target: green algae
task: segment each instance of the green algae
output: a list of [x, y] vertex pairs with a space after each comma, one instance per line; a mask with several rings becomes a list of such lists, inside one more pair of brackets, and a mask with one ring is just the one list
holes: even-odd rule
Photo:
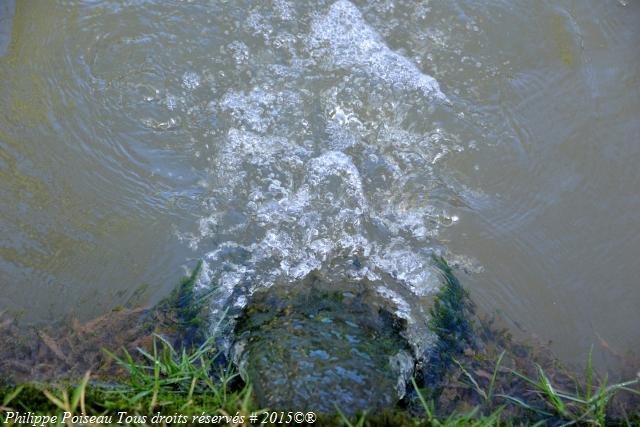
[[437, 400], [441, 395], [446, 377], [451, 370], [454, 359], [476, 347], [475, 343], [477, 339], [472, 319], [474, 308], [467, 292], [454, 274], [444, 257], [433, 255], [432, 260], [440, 273], [441, 279], [441, 286], [434, 298], [433, 304], [430, 310], [429, 328], [437, 337], [432, 347], [428, 349], [423, 358], [416, 361], [415, 377], [419, 390], [411, 389], [405, 399], [407, 404], [413, 410], [421, 412], [419, 394], [429, 400]]
[[438, 344], [440, 353], [447, 359], [454, 354], [458, 354], [465, 349], [473, 346], [474, 339], [473, 326], [470, 319], [473, 309], [468, 293], [463, 287], [444, 258], [440, 257], [434, 257], [434, 261], [442, 274], [442, 286], [435, 297], [433, 306], [430, 311], [431, 317], [429, 324], [430, 329], [438, 336], [439, 340]]
[[205, 294], [199, 293], [196, 289], [197, 280], [202, 269], [202, 261], [199, 261], [195, 268], [189, 276], [185, 277], [171, 293], [170, 295], [157, 304], [155, 312], [162, 314], [162, 323], [165, 328], [170, 328], [174, 333], [175, 338], [179, 340], [179, 345], [189, 348], [199, 345], [206, 340], [207, 329], [209, 320], [207, 316], [206, 309], [208, 302]]

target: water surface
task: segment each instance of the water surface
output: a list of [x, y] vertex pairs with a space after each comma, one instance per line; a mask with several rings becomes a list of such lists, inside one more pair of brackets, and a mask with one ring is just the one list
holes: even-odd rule
[[355, 2], [135, 1], [21, 1], [16, 3], [8, 49], [0, 63], [0, 308], [21, 312], [28, 320], [49, 321], [71, 313], [85, 319], [123, 304], [141, 292], [150, 303], [165, 295], [185, 269], [202, 257], [207, 263], [201, 286], [219, 285], [210, 305], [214, 317], [230, 306], [241, 307], [256, 289], [276, 284], [294, 286], [315, 269], [362, 276], [375, 283], [377, 293], [420, 334], [427, 319], [426, 309], [439, 282], [430, 255], [439, 252], [460, 267], [463, 281], [482, 310], [501, 310], [511, 323], [554, 343], [553, 348], [566, 361], [577, 361], [601, 338], [621, 353], [640, 345], [639, 275], [640, 231], [640, 173], [640, 3], [636, 1], [489, 1]]

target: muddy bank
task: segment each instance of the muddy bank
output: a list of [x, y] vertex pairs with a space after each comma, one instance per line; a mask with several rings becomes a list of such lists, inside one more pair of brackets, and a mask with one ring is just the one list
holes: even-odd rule
[[0, 378], [3, 383], [54, 382], [81, 378], [87, 371], [91, 371], [94, 378], [106, 381], [114, 381], [124, 372], [104, 350], [120, 354], [123, 349], [135, 355], [137, 348], [150, 349], [155, 334], [162, 335], [178, 348], [191, 348], [204, 340], [206, 318], [203, 304], [194, 302], [193, 295], [194, 281], [201, 267], [197, 266], [190, 277], [185, 277], [167, 297], [153, 307], [119, 307], [90, 321], [83, 323], [74, 318], [62, 320], [54, 324], [42, 325], [25, 325], [7, 314], [0, 313]]

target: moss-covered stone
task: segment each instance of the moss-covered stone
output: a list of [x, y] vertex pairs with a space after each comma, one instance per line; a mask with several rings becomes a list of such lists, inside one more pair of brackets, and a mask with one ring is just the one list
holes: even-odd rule
[[239, 318], [235, 328], [234, 358], [246, 378], [253, 384], [259, 403], [274, 408], [307, 408], [332, 413], [337, 406], [352, 414], [362, 410], [376, 411], [393, 405], [412, 388], [406, 386], [411, 375], [415, 375], [430, 399], [438, 396], [439, 386], [449, 367], [452, 358], [473, 346], [473, 326], [469, 318], [472, 308], [466, 292], [442, 257], [434, 257], [433, 261], [441, 273], [442, 287], [435, 296], [430, 312], [429, 328], [438, 337], [424, 354], [413, 354], [413, 347], [406, 340], [406, 320], [396, 317], [375, 293], [375, 287], [365, 279], [357, 281], [328, 282], [321, 274], [312, 275], [294, 286], [276, 286], [255, 294]]
[[408, 344], [401, 334], [404, 327], [403, 321], [375, 303], [365, 283], [334, 283], [329, 287], [317, 275], [304, 280], [296, 287], [276, 287], [255, 295], [236, 325], [235, 357], [243, 373], [252, 383], [259, 404], [273, 408], [292, 408], [321, 412], [334, 413], [337, 407], [346, 413], [353, 414], [359, 411], [380, 409], [394, 405], [404, 392], [406, 373], [413, 369], [413, 358]]

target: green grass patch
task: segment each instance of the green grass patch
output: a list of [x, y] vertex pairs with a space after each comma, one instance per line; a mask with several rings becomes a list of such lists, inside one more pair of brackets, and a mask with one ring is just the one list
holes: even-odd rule
[[232, 370], [215, 366], [217, 352], [211, 340], [206, 340], [202, 345], [190, 352], [175, 349], [164, 337], [155, 336], [151, 353], [140, 348], [136, 357], [125, 350], [121, 356], [112, 355], [129, 374], [118, 383], [105, 383], [92, 380], [89, 372], [76, 384], [62, 384], [55, 386], [40, 384], [25, 384], [14, 388], [4, 387], [0, 392], [0, 413], [5, 424], [13, 425], [16, 420], [16, 412], [23, 414], [31, 413], [38, 416], [57, 416], [56, 425], [74, 425], [73, 419], [83, 420], [75, 417], [92, 417], [107, 423], [138, 424], [161, 424], [165, 422], [196, 425], [202, 422], [199, 417], [206, 415], [209, 423], [217, 419], [216, 425], [233, 424], [233, 416], [247, 415], [251, 409], [251, 386], [237, 382], [237, 375]]

